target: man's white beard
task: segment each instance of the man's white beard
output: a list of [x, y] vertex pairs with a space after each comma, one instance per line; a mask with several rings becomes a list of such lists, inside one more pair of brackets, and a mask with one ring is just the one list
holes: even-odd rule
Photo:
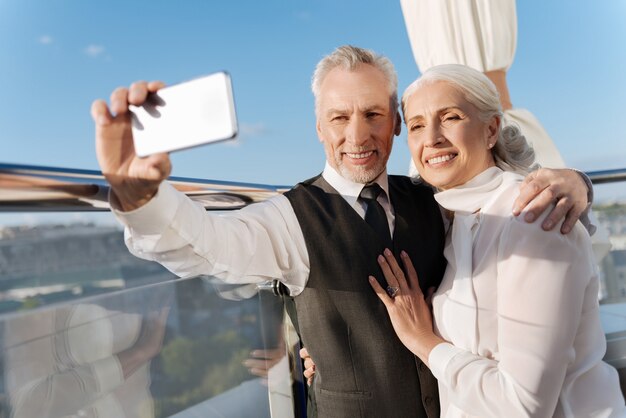
[[351, 170], [342, 164], [338, 164], [339, 172], [341, 176], [353, 182], [363, 184], [367, 184], [375, 180], [384, 170], [384, 164], [378, 163], [375, 167], [367, 169], [360, 169], [356, 168]]

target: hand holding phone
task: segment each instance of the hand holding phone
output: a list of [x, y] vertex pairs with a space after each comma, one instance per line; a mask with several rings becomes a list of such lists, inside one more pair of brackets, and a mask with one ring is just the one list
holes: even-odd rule
[[237, 133], [237, 120], [230, 76], [225, 72], [219, 72], [210, 75], [167, 87], [149, 95], [145, 103], [141, 106], [130, 105], [134, 146], [136, 154], [141, 157], [157, 153], [166, 153], [224, 140], [235, 138]]

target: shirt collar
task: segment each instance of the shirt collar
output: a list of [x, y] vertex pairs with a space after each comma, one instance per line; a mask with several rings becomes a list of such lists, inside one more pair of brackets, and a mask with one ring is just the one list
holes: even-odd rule
[[[323, 178], [348, 201], [353, 204], [352, 198], [355, 203], [361, 191], [366, 184], [356, 183], [341, 176], [327, 161], [324, 170], [322, 174]], [[376, 183], [385, 191], [387, 198], [389, 198], [389, 193], [388, 176], [385, 169], [374, 181]]]

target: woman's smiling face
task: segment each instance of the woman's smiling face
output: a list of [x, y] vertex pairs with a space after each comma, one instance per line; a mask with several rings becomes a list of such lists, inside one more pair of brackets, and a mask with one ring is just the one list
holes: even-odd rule
[[496, 141], [500, 122], [497, 116], [486, 122], [480, 120], [478, 108], [468, 101], [462, 92], [449, 82], [436, 81], [427, 83], [417, 88], [408, 98], [405, 104], [405, 117], [408, 133], [408, 143], [414, 163], [422, 178], [430, 184], [440, 189], [447, 189], [464, 184], [488, 168], [495, 165], [491, 150]]

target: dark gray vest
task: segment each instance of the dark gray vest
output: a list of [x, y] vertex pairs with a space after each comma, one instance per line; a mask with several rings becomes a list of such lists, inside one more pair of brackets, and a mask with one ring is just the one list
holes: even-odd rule
[[[422, 362], [403, 346], [395, 334], [385, 308], [368, 283], [368, 275], [374, 275], [386, 287], [385, 280], [375, 258], [383, 252], [383, 244], [375, 233], [344, 199], [320, 175], [296, 186], [285, 194], [293, 207], [304, 235], [311, 268], [307, 286], [301, 294], [294, 298], [297, 315], [297, 326], [303, 343], [316, 363], [317, 370], [313, 385], [315, 405], [308, 406], [321, 417], [439, 417], [439, 406], [436, 380]], [[412, 184], [408, 178], [401, 176], [389, 176], [390, 199], [395, 211], [395, 226], [392, 249], [397, 256], [402, 249], [409, 254], [418, 273], [422, 289], [439, 285], [445, 269], [445, 260], [443, 256], [444, 232], [440, 211], [428, 187]]]

